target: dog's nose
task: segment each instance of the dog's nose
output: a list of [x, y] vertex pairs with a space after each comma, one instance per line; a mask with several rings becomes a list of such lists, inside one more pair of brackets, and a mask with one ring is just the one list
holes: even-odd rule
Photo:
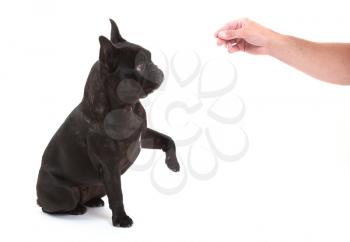
[[163, 71], [162, 71], [159, 69], [158, 68], [159, 72], [159, 77], [158, 82], [159, 80], [159, 85], [163, 82], [164, 78], [164, 74]]
[[153, 82], [158, 86], [160, 86], [164, 79], [164, 74], [157, 66], [153, 64], [151, 68], [151, 78], [150, 78], [152, 82]]

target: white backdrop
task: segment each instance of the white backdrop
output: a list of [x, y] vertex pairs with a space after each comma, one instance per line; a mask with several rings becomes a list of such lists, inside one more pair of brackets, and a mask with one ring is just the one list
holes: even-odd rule
[[[0, 2], [0, 59], [1, 161], [0, 165], [2, 241], [34, 240], [41, 241], [246, 241], [350, 241], [350, 87], [333, 85], [317, 81], [269, 57], [263, 56], [250, 56], [240, 53], [231, 56], [223, 49], [217, 47], [212, 33], [227, 21], [244, 16], [249, 17], [280, 32], [318, 41], [350, 41], [348, 5], [346, 0], [320, 1], [275, 0], [215, 1], [52, 1], [44, 0], [20, 1], [14, 0]], [[98, 57], [99, 48], [98, 35], [110, 36], [109, 17], [116, 21], [124, 38], [152, 50], [154, 62], [168, 71], [166, 84], [156, 93], [144, 101], [152, 127], [173, 137], [178, 144], [178, 157], [182, 165], [180, 174], [173, 174], [164, 166], [162, 152], [143, 151], [133, 168], [122, 177], [125, 208], [134, 221], [134, 227], [126, 229], [114, 228], [111, 224], [111, 213], [107, 207], [91, 209], [83, 216], [54, 217], [43, 214], [36, 204], [35, 184], [42, 153], [49, 140], [68, 114], [81, 100], [84, 86], [89, 70]], [[250, 141], [246, 152], [232, 162], [226, 162], [219, 154], [236, 155], [244, 149], [244, 132]], [[229, 124], [223, 123], [222, 119], [231, 119], [241, 112], [240, 98], [244, 104], [242, 118]], [[224, 92], [208, 97], [204, 94], [221, 88], [226, 88]], [[209, 145], [206, 131], [211, 134], [211, 141], [218, 150]], [[195, 73], [186, 86], [183, 82], [191, 73]], [[234, 78], [236, 86], [227, 89]]]

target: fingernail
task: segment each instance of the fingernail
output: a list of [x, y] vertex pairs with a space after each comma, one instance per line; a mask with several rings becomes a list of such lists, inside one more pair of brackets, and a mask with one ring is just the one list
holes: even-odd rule
[[219, 32], [219, 37], [224, 38], [226, 37], [226, 33], [224, 31], [220, 31], [222, 32]]

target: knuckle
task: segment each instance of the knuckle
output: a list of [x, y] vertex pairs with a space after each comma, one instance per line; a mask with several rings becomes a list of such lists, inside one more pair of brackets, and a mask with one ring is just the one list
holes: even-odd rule
[[247, 30], [245, 28], [241, 28], [243, 29], [240, 29], [238, 34], [243, 38], [246, 37], [247, 33]]
[[245, 17], [241, 19], [242, 22], [246, 24], [250, 23], [252, 21], [248, 18]]
[[227, 31], [226, 35], [228, 39], [230, 39], [234, 37], [234, 31], [232, 30], [228, 30], [230, 31]]

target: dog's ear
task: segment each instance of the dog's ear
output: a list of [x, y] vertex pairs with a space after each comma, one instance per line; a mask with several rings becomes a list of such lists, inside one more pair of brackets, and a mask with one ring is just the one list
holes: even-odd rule
[[125, 42], [125, 41], [121, 36], [118, 28], [114, 20], [110, 19], [111, 25], [111, 41], [112, 43]]
[[117, 66], [118, 56], [118, 52], [116, 48], [113, 45], [106, 37], [102, 36], [100, 36], [99, 39], [100, 45], [100, 49], [99, 58], [100, 62], [104, 65], [109, 72], [113, 72], [116, 68]]

